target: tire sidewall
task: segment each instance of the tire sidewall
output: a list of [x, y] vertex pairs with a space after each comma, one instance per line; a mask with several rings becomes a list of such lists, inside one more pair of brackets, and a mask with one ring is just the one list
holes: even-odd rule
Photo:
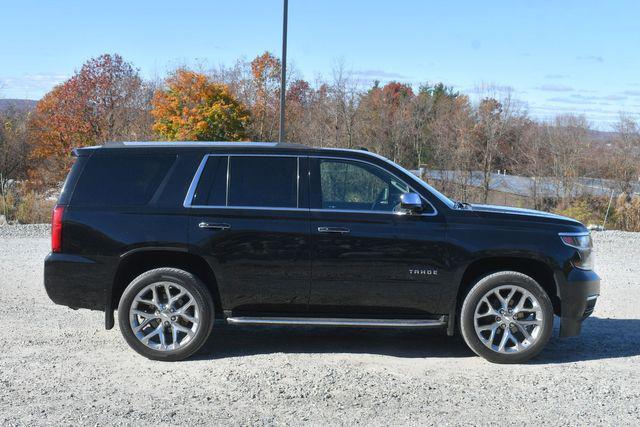
[[[210, 293], [203, 283], [195, 276], [183, 270], [172, 268], [158, 268], [144, 273], [134, 279], [126, 288], [120, 300], [118, 308], [118, 320], [121, 333], [130, 347], [140, 354], [150, 359], [156, 360], [171, 361], [183, 360], [198, 351], [207, 340], [211, 332], [214, 321], [214, 306]], [[129, 317], [130, 308], [136, 296], [144, 287], [157, 282], [165, 282], [176, 283], [189, 291], [198, 305], [200, 312], [201, 324], [192, 340], [184, 347], [176, 350], [160, 351], [149, 348], [139, 341], [131, 328]]]
[[[460, 330], [465, 341], [472, 351], [491, 362], [498, 363], [522, 363], [538, 355], [545, 347], [551, 336], [553, 328], [553, 308], [550, 298], [544, 290], [533, 278], [521, 273], [510, 271], [503, 271], [490, 274], [477, 281], [465, 297], [460, 313]], [[539, 303], [543, 312], [544, 322], [541, 333], [537, 341], [525, 350], [510, 354], [497, 353], [484, 345], [475, 332], [474, 321], [475, 310], [481, 298], [492, 289], [509, 284], [519, 286], [532, 293]]]

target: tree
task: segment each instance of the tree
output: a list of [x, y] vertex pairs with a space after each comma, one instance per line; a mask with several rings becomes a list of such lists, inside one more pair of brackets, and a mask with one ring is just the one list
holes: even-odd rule
[[130, 63], [125, 62], [121, 56], [107, 54], [89, 60], [67, 81], [57, 86], [39, 101], [29, 121], [29, 131], [31, 144], [33, 148], [31, 154], [32, 167], [30, 171], [31, 178], [39, 184], [53, 184], [62, 180], [71, 164], [71, 148], [99, 144], [110, 141], [145, 138], [149, 133], [147, 115], [148, 94], [138, 73]]
[[27, 163], [28, 147], [26, 143], [26, 118], [28, 113], [12, 108], [10, 108], [5, 111], [0, 111], [0, 196], [2, 200], [2, 213], [7, 219], [9, 216], [7, 198], [11, 181], [23, 177]]
[[254, 87], [254, 101], [252, 107], [253, 120], [252, 123], [252, 132], [259, 141], [270, 141], [275, 139], [276, 135], [279, 111], [279, 104], [281, 61], [269, 52], [265, 52], [256, 58], [250, 64]]
[[206, 75], [198, 73], [185, 69], [178, 69], [165, 80], [166, 89], [156, 91], [152, 101], [153, 109], [151, 113], [155, 119], [153, 128], [157, 133], [170, 140], [199, 140], [236, 141], [244, 139], [246, 135], [246, 126], [249, 120], [249, 113], [243, 105], [232, 95], [226, 85], [211, 82]]

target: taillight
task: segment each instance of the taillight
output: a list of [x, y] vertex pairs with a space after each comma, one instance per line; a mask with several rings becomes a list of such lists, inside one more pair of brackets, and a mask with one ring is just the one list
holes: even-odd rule
[[51, 248], [52, 252], [57, 253], [61, 252], [62, 248], [62, 221], [64, 210], [64, 206], [56, 206], [53, 211], [52, 215], [51, 234]]

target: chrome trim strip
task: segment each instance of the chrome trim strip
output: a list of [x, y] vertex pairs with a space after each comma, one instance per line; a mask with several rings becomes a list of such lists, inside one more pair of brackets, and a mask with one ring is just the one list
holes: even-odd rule
[[205, 209], [219, 209], [223, 210], [227, 209], [232, 210], [253, 210], [276, 211], [303, 211], [307, 212], [310, 210], [306, 208], [286, 207], [270, 207], [248, 206], [217, 206], [195, 205], [184, 206], [188, 208]]
[[229, 206], [229, 198], [230, 186], [229, 188], [230, 180], [230, 156], [228, 156], [227, 159], [226, 183], [225, 198], [225, 206]]
[[[364, 163], [377, 168], [389, 174], [404, 184], [411, 190], [420, 195], [421, 199], [430, 205], [433, 210], [431, 213], [422, 213], [415, 216], [424, 216], [426, 217], [437, 216], [439, 213], [435, 206], [423, 196], [419, 194], [413, 186], [408, 184], [394, 173], [366, 160], [343, 157], [314, 155], [308, 156], [303, 155], [246, 153], [239, 154], [233, 153], [226, 154], [222, 153], [205, 154], [192, 180], [183, 203], [183, 207], [188, 208], [211, 209], [220, 209], [231, 208], [235, 209], [288, 210], [308, 210], [312, 212], [329, 212], [377, 214], [394, 215], [404, 215], [403, 213], [391, 212], [385, 212], [365, 210], [309, 209], [299, 208], [299, 170], [300, 157], [335, 160], [340, 160]], [[263, 207], [251, 206], [228, 206], [229, 189], [230, 159], [232, 156], [245, 157], [296, 157], [298, 161], [298, 182], [297, 189], [298, 207], [294, 208]], [[193, 197], [208, 158], [215, 156], [227, 156], [227, 177], [226, 206], [192, 205]], [[394, 165], [388, 160], [389, 165]]]
[[186, 195], [183, 203], [183, 207], [187, 208], [191, 207], [191, 203], [201, 175], [203, 171], [209, 156], [205, 155], [201, 161], [191, 182]]
[[586, 300], [587, 301], [591, 301], [596, 300], [599, 296], [599, 294], [595, 294], [597, 295], [592, 295], [587, 297]]
[[232, 325], [289, 325], [312, 326], [338, 326], [361, 327], [424, 328], [428, 328], [443, 327], [447, 325], [445, 315], [438, 319], [361, 319], [339, 318], [306, 318], [284, 317], [242, 317], [227, 317], [226, 322]]
[[296, 207], [299, 208], [299, 204], [300, 186], [300, 158], [299, 155], [296, 159], [297, 165], [296, 187], [297, 191], [296, 192]]

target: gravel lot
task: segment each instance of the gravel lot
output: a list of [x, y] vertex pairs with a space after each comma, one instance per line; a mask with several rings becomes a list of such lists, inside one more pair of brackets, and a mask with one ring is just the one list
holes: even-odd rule
[[149, 362], [129, 349], [117, 329], [104, 331], [102, 314], [85, 310], [75, 311], [50, 303], [42, 285], [42, 261], [49, 248], [46, 226], [0, 227], [0, 322], [4, 331], [0, 356], [0, 421], [3, 425], [136, 424], [315, 424], [390, 424], [485, 425], [501, 423], [535, 425], [640, 425], [640, 233], [596, 232], [597, 270], [603, 280], [603, 294], [592, 317], [584, 323], [582, 336], [563, 340], [554, 337], [545, 351], [532, 363], [520, 366], [493, 365], [472, 354], [459, 340], [447, 338], [436, 333], [310, 328], [289, 330], [280, 328], [217, 328], [205, 349], [195, 359], [178, 363]]

